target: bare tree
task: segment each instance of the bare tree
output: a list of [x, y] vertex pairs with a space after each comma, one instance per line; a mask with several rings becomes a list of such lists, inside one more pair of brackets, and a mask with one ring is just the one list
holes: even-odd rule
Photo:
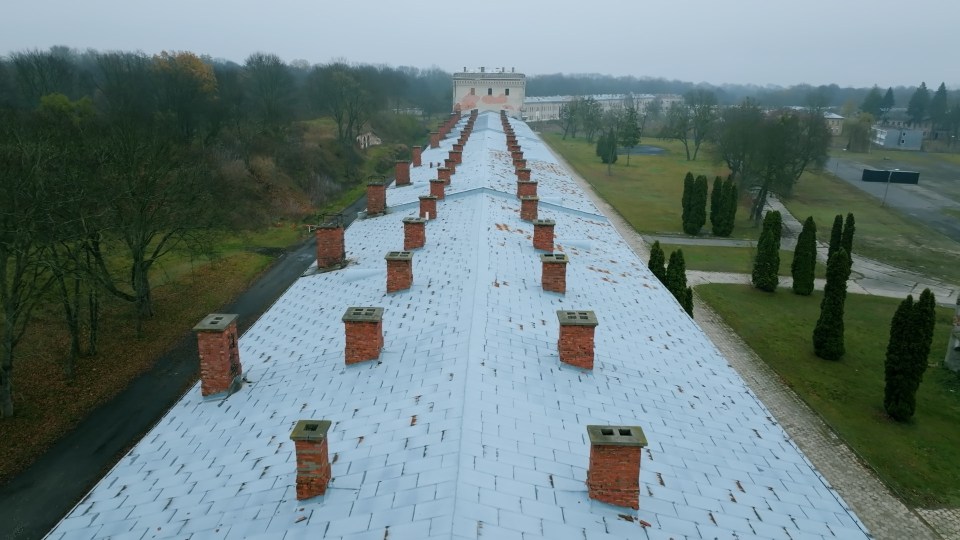
[[26, 115], [3, 109], [0, 113], [0, 317], [0, 419], [14, 415], [13, 388], [13, 371], [16, 349], [23, 336], [39, 298], [49, 285], [49, 275], [41, 261], [48, 240], [44, 217], [46, 210], [46, 188], [45, 167], [54, 156], [46, 144], [27, 127], [32, 123]]

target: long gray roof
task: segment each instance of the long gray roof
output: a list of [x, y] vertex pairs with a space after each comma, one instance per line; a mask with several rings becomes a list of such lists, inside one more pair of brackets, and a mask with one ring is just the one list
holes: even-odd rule
[[[387, 189], [388, 214], [356, 221], [346, 230], [348, 268], [323, 274], [308, 270], [239, 341], [247, 385], [223, 402], [203, 401], [198, 386], [189, 391], [59, 524], [48, 538], [347, 538], [351, 539], [490, 538], [614, 539], [619, 538], [866, 538], [865, 529], [698, 327], [653, 276], [534, 133], [524, 123], [511, 119], [539, 189], [541, 218], [556, 219], [557, 249], [569, 255], [566, 295], [541, 291], [539, 259], [531, 244], [531, 225], [519, 219], [514, 176], [498, 114], [481, 112], [436, 220], [427, 223], [426, 246], [415, 252], [413, 288], [386, 295], [384, 254], [403, 246], [402, 218], [417, 214], [417, 201], [437, 172], [426, 165], [446, 158], [452, 139], [423, 153], [423, 167], [411, 169], [413, 186]], [[650, 443], [643, 453], [639, 512], [590, 500], [585, 483], [589, 452], [588, 424], [640, 425]], [[329, 442], [333, 477], [326, 495], [302, 501], [295, 499], [295, 453], [288, 434], [299, 419], [331, 419]], [[587, 372], [558, 362], [556, 311], [560, 309], [590, 309], [597, 313], [595, 369]], [[382, 306], [385, 345], [379, 360], [345, 366], [342, 314], [347, 306]]]

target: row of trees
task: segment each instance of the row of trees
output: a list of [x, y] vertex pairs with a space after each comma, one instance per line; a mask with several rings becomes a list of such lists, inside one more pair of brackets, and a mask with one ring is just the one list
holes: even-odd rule
[[[338, 63], [322, 66], [288, 65], [272, 54], [255, 53], [242, 65], [208, 60], [187, 52], [158, 54], [54, 50], [17, 53], [0, 60], [0, 316], [0, 418], [13, 415], [13, 369], [19, 345], [38, 306], [60, 306], [70, 337], [69, 351], [65, 351], [64, 370], [69, 377], [79, 356], [96, 354], [101, 301], [108, 296], [132, 305], [138, 335], [154, 311], [151, 272], [170, 254], [210, 255], [216, 231], [255, 227], [283, 216], [299, 217], [309, 213], [311, 205], [336, 195], [357, 180], [362, 158], [352, 141], [357, 132], [383, 114], [389, 101], [406, 105], [390, 92], [404, 95], [404, 80], [411, 86], [428, 82], [432, 74]], [[336, 140], [315, 139], [306, 120], [326, 113], [335, 119]]]
[[687, 285], [685, 262], [682, 250], [678, 249], [672, 252], [669, 259], [669, 263], [666, 263], [665, 253], [660, 245], [659, 241], [655, 241], [651, 249], [648, 267], [657, 279], [667, 288], [690, 317], [693, 317], [693, 295], [692, 288]]
[[[658, 78], [625, 76], [621, 77], [592, 74], [586, 75], [551, 74], [527, 76], [526, 95], [533, 96], [618, 94], [668, 94], [683, 95], [698, 89], [712, 91], [721, 105], [731, 105], [739, 103], [748, 98], [757, 100], [772, 108], [787, 107], [803, 103], [810, 94], [817, 94], [827, 107], [840, 107], [850, 103], [854, 109], [873, 91], [869, 88], [841, 87], [835, 84], [815, 86], [807, 84], [800, 84], [787, 87], [727, 84], [721, 85], [696, 84], [689, 82]], [[897, 103], [906, 103], [915, 91], [916, 87], [897, 86], [889, 89]]]
[[[729, 176], [725, 182], [718, 176], [714, 181], [710, 194], [710, 202], [709, 217], [713, 236], [728, 237], [733, 233], [738, 202], [738, 191], [733, 179]], [[685, 176], [682, 198], [682, 228], [686, 234], [698, 235], [707, 220], [707, 191], [708, 182], [706, 176], [700, 175], [695, 178], [689, 171]]]

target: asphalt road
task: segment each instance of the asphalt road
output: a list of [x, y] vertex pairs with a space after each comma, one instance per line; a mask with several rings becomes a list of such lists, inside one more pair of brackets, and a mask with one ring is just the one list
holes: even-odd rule
[[942, 211], [946, 209], [960, 210], [960, 202], [948, 198], [924, 186], [924, 176], [921, 172], [920, 185], [907, 185], [866, 182], [861, 181], [862, 170], [867, 166], [852, 159], [840, 158], [830, 158], [825, 168], [835, 175], [883, 202], [886, 191], [885, 204], [902, 212], [949, 237], [956, 242], [960, 242], [960, 221]]
[[[19, 539], [41, 538], [56, 525], [111, 467], [157, 423], [171, 406], [197, 381], [199, 368], [196, 338], [189, 333], [159, 359], [151, 370], [138, 377], [122, 392], [109, 402], [96, 409], [77, 426], [63, 437], [32, 465], [0, 488], [0, 538]], [[258, 280], [231, 303], [217, 311], [239, 314], [238, 328], [241, 333], [245, 332], [307, 268], [315, 258], [315, 240], [311, 239], [283, 253]], [[351, 223], [367, 203], [364, 196], [344, 211], [345, 224]]]

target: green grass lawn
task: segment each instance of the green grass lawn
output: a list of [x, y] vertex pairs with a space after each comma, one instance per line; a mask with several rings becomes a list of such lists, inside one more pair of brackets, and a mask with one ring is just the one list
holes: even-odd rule
[[783, 202], [789, 211], [801, 222], [808, 216], [813, 216], [818, 228], [818, 237], [821, 242], [828, 242], [833, 219], [836, 214], [854, 213], [856, 220], [856, 233], [854, 243], [854, 252], [873, 259], [955, 283], [960, 284], [960, 245], [939, 233], [906, 217], [897, 211], [882, 207], [875, 200], [849, 184], [829, 174], [817, 173], [805, 173], [795, 188], [793, 196]]
[[771, 295], [746, 286], [711, 284], [697, 287], [697, 292], [778, 374], [787, 386], [792, 388], [847, 441], [909, 505], [924, 507], [960, 506], [960, 376], [941, 367], [954, 311], [938, 307], [937, 325], [927, 371], [918, 393], [916, 414], [911, 422], [900, 424], [888, 419], [883, 411], [884, 361], [890, 321], [900, 300], [849, 294], [846, 303], [845, 334], [846, 354], [839, 362], [825, 361], [814, 356], [811, 341], [812, 330], [819, 315], [821, 292], [809, 297], [796, 296], [783, 289]]
[[[591, 184], [600, 196], [613, 205], [622, 216], [638, 231], [644, 233], [682, 233], [681, 204], [684, 176], [688, 171], [696, 175], [702, 174], [707, 176], [712, 187], [713, 179], [718, 175], [725, 178], [729, 172], [725, 165], [713, 161], [702, 147], [701, 154], [697, 161], [687, 161], [681, 144], [676, 141], [666, 141], [647, 139], [642, 143], [663, 148], [668, 152], [660, 155], [631, 155], [629, 167], [625, 155], [620, 155], [616, 164], [612, 168], [612, 175], [607, 176], [607, 167], [595, 156], [595, 145], [588, 142], [583, 138], [563, 140], [558, 133], [543, 133], [543, 139], [558, 153], [584, 178]], [[757, 239], [760, 231], [747, 218], [748, 208], [742, 204], [737, 213], [737, 222], [732, 237]], [[710, 230], [708, 224], [704, 230]]]
[[[752, 272], [755, 249], [748, 247], [707, 246], [691, 245], [677, 245], [660, 243], [668, 260], [671, 252], [677, 249], [682, 249], [687, 270], [718, 272], [747, 273]], [[779, 275], [790, 277], [793, 258], [793, 251], [781, 249]], [[818, 262], [816, 269], [816, 277], [821, 278], [825, 277], [825, 268], [823, 264]]]

